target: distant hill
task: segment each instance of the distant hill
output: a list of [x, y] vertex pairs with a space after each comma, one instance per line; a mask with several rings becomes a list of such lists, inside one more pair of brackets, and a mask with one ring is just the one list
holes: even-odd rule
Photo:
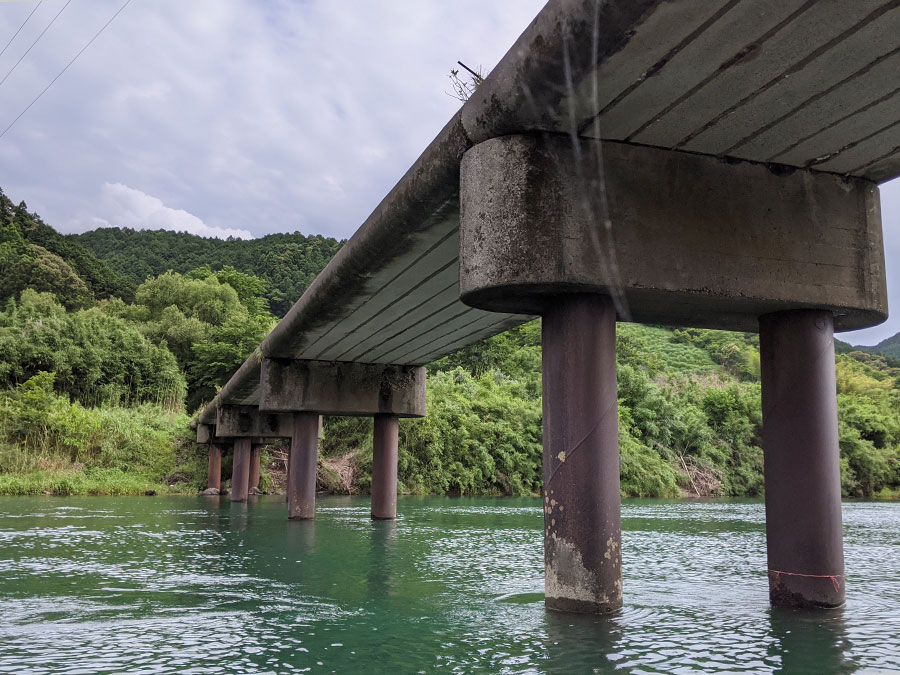
[[258, 276], [270, 285], [268, 296], [271, 309], [279, 317], [283, 316], [340, 248], [344, 242], [318, 235], [304, 235], [298, 232], [287, 234], [273, 234], [251, 240], [206, 238], [184, 232], [139, 230], [115, 227], [99, 229], [66, 237], [90, 250], [113, 269], [139, 284], [149, 276], [155, 276], [170, 270], [183, 273], [205, 265], [217, 270], [228, 264], [242, 272]]
[[874, 353], [878, 353], [894, 359], [900, 359], [900, 333], [897, 334], [880, 342], [876, 345], [869, 347], [858, 347], [857, 349]]
[[96, 255], [76, 241], [59, 234], [35, 213], [29, 213], [24, 202], [15, 205], [0, 189], [0, 301], [16, 296], [26, 288], [52, 292], [69, 308], [89, 306], [96, 299], [119, 297], [128, 302], [133, 300], [136, 285], [132, 279], [115, 271], [98, 259]]

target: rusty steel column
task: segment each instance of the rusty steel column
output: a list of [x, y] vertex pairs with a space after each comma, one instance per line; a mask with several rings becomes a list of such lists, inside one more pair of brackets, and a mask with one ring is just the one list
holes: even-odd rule
[[222, 449], [220, 445], [211, 443], [208, 447], [208, 480], [207, 489], [221, 490], [221, 471]]
[[260, 461], [262, 444], [255, 443], [251, 444], [249, 473], [249, 489], [258, 489], [260, 478]]
[[611, 299], [605, 295], [573, 294], [554, 298], [543, 315], [542, 341], [543, 401], [543, 431], [545, 602], [547, 609], [608, 614], [622, 606], [621, 540], [615, 332], [616, 313]]
[[374, 418], [373, 467], [371, 495], [371, 518], [377, 520], [384, 520], [395, 519], [397, 514], [397, 480], [399, 419], [396, 415], [384, 414], [377, 414]]
[[840, 466], [838, 435], [833, 317], [829, 311], [797, 310], [761, 316], [760, 323], [764, 462], [768, 572], [771, 603], [778, 605], [831, 608], [842, 605], [846, 601], [842, 532]]
[[247, 500], [249, 489], [250, 455], [250, 450], [251, 442], [250, 438], [235, 438], [234, 443], [234, 452], [232, 476], [231, 501], [242, 502]]
[[293, 421], [293, 430], [287, 489], [290, 519], [313, 519], [315, 514], [315, 496], [319, 417], [316, 412], [294, 412]]

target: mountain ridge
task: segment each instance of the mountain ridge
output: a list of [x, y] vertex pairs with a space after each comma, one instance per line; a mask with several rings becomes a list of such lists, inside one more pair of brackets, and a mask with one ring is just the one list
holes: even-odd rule
[[206, 265], [214, 269], [230, 266], [263, 279], [270, 287], [267, 296], [272, 311], [279, 317], [283, 316], [345, 242], [321, 235], [305, 235], [300, 232], [270, 234], [251, 240], [230, 238], [224, 240], [168, 230], [138, 230], [120, 227], [107, 227], [65, 237], [79, 243], [116, 271], [127, 276], [137, 284], [170, 270], [182, 274]]

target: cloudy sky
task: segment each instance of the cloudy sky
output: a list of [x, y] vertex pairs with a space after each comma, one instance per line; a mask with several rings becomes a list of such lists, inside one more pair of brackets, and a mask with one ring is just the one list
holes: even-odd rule
[[[13, 201], [23, 200], [61, 232], [77, 232], [108, 225], [183, 230], [206, 236], [256, 237], [271, 232], [298, 230], [344, 238], [350, 236], [460, 105], [449, 95], [448, 71], [459, 59], [473, 66], [493, 67], [546, 0], [431, 0], [132, 0], [90, 47], [0, 139], [0, 186]], [[124, 4], [125, 0], [0, 1], [0, 75], [0, 133], [6, 128]], [[900, 182], [882, 187], [890, 287], [896, 300], [900, 289]], [[881, 327], [843, 337], [857, 343], [871, 343], [900, 331], [900, 301], [894, 302], [894, 319]], [[20, 33], [6, 44], [31, 14]]]

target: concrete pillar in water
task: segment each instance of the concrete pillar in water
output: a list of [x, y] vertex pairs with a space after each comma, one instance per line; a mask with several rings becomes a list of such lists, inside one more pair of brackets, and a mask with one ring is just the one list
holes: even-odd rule
[[290, 503], [290, 495], [291, 473], [291, 451], [289, 448], [288, 453], [286, 472], [285, 495], [285, 503]]
[[249, 489], [258, 489], [260, 478], [260, 467], [261, 449], [264, 445], [257, 443], [251, 443], [249, 474]]
[[232, 477], [231, 501], [243, 502], [247, 500], [249, 489], [250, 465], [251, 438], [235, 438], [234, 443], [234, 453]]
[[845, 586], [842, 530], [840, 470], [832, 312], [817, 310], [795, 310], [764, 315], [760, 319], [763, 431], [768, 572], [771, 603], [781, 605], [830, 608], [842, 605], [845, 600]]
[[379, 414], [374, 416], [374, 431], [371, 518], [377, 520], [387, 520], [396, 518], [397, 510], [397, 474], [399, 419], [396, 415], [384, 414]]
[[220, 445], [211, 443], [208, 447], [208, 482], [207, 489], [221, 490], [221, 469], [222, 449]]
[[313, 519], [315, 515], [315, 497], [318, 444], [319, 414], [315, 412], [304, 411], [293, 413], [293, 431], [291, 443], [289, 470], [287, 490], [288, 491], [289, 519]]
[[601, 295], [561, 295], [543, 313], [542, 339], [543, 351], [543, 430], [545, 601], [548, 608], [566, 611], [606, 613], [622, 607], [621, 537], [615, 336], [616, 313], [611, 298]]

